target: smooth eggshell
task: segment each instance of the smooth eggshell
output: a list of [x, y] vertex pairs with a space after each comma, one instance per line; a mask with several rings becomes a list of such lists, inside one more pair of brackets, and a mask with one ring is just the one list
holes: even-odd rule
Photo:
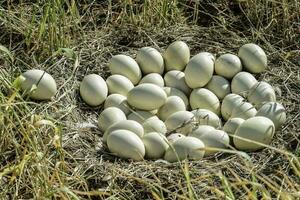
[[156, 109], [162, 106], [165, 102], [167, 98], [166, 94], [162, 88], [156, 85], [148, 83], [144, 83], [135, 87], [128, 93], [127, 98], [128, 104], [138, 109], [151, 111]]
[[124, 96], [120, 94], [110, 94], [106, 99], [104, 103], [104, 109], [108, 108], [109, 107], [116, 107], [120, 109], [127, 115], [130, 113], [130, 108], [127, 102], [127, 98]]
[[159, 119], [155, 117], [152, 117], [147, 119], [143, 122], [142, 126], [143, 125], [144, 130], [145, 134], [151, 132], [156, 132], [160, 133], [164, 135], [167, 133], [167, 129], [165, 124], [164, 123], [164, 122]]
[[143, 142], [145, 147], [146, 152], [145, 157], [152, 159], [158, 159], [163, 157], [169, 145], [168, 145], [166, 137], [160, 133], [156, 132], [149, 132], [151, 133], [147, 133], [142, 139]]
[[228, 80], [221, 76], [215, 75], [212, 78], [205, 87], [216, 95], [220, 100], [222, 99], [231, 92], [231, 88], [230, 83]]
[[265, 104], [258, 110], [256, 116], [261, 116], [266, 117], [273, 121], [274, 124], [276, 129], [277, 129], [283, 125], [286, 121], [286, 113], [285, 109], [282, 104], [275, 102], [269, 102]]
[[266, 82], [262, 81], [261, 82], [257, 82], [250, 90], [248, 96], [248, 98], [249, 102], [250, 102], [258, 108], [259, 108], [264, 104], [268, 102], [274, 102], [276, 101], [276, 97], [275, 92], [271, 85]]
[[176, 41], [171, 44], [170, 44], [166, 50], [163, 55], [165, 63], [166, 71], [175, 70], [180, 70], [180, 71], [184, 69], [186, 65], [189, 61], [190, 55], [190, 51], [188, 46], [185, 42], [181, 41]]
[[107, 78], [106, 83], [108, 87], [108, 90], [110, 94], [114, 94], [115, 93], [120, 94], [124, 96], [127, 96], [128, 92], [133, 88], [134, 88], [134, 86], [130, 80], [124, 76], [116, 74], [114, 75], [112, 75]]
[[80, 84], [80, 94], [82, 98], [84, 101], [85, 102], [91, 106], [97, 106], [102, 104], [105, 100], [108, 94], [108, 88], [106, 83], [102, 77], [98, 75], [94, 74], [90, 74], [86, 76], [85, 76]]
[[187, 65], [185, 71], [184, 70], [186, 84], [191, 88], [197, 88], [205, 86], [210, 80], [212, 78], [214, 70], [214, 60], [210, 57], [212, 56], [205, 55], [207, 54], [200, 53], [191, 58], [191, 59]]
[[234, 134], [237, 129], [245, 120], [241, 118], [231, 118], [224, 124], [223, 128], [223, 132], [224, 131], [230, 135], [234, 135]]
[[126, 77], [135, 85], [139, 82], [142, 76], [141, 70], [140, 69], [136, 61], [132, 58], [128, 56], [124, 55], [116, 55], [112, 57], [109, 63], [109, 68], [111, 72], [111, 74], [117, 74], [122, 75]]
[[205, 109], [196, 109], [198, 110], [193, 110], [192, 113], [193, 113], [195, 117], [195, 121], [200, 125], [209, 125], [213, 127], [218, 128], [222, 126], [222, 123], [220, 118], [216, 114], [209, 110]]
[[115, 123], [108, 128], [105, 132], [103, 136], [103, 142], [105, 143], [107, 142], [107, 138], [111, 132], [115, 131], [116, 130], [126, 130], [130, 131], [134, 133], [141, 138], [142, 138], [144, 134], [144, 130], [142, 125], [135, 121], [131, 120], [124, 120]]
[[242, 71], [242, 65], [241, 61], [238, 56], [231, 54], [227, 53], [229, 54], [224, 54], [222, 55], [218, 58], [217, 59], [215, 63], [215, 73], [228, 79], [229, 79], [233, 78], [235, 75], [241, 71]]
[[138, 51], [137, 55], [136, 60], [139, 65], [141, 69], [144, 74], [157, 73], [162, 74], [164, 70], [164, 61], [162, 55], [155, 49], [151, 47], [143, 47]]
[[181, 91], [175, 88], [171, 87], [165, 87], [163, 88], [167, 95], [167, 97], [173, 96], [177, 96], [181, 98], [185, 104], [187, 108], [188, 104], [189, 106], [189, 101], [186, 95]]
[[253, 75], [247, 72], [245, 72], [243, 71], [236, 74], [233, 78], [231, 84], [231, 89], [232, 93], [238, 94], [244, 97], [246, 97], [247, 96], [249, 91], [257, 82], [257, 81]]
[[257, 112], [256, 108], [250, 103], [248, 102], [243, 102], [241, 103], [234, 108], [231, 115], [231, 118], [236, 118], [236, 117], [244, 119], [247, 119], [255, 116]]
[[156, 85], [160, 87], [164, 87], [164, 80], [162, 76], [160, 74], [156, 73], [151, 73], [149, 74], [148, 74], [142, 78], [139, 84], [147, 83], [151, 83]]
[[187, 159], [192, 160], [201, 160], [203, 157], [205, 152], [204, 150], [205, 146], [203, 142], [200, 140], [194, 137], [182, 137], [173, 142], [169, 147], [166, 152], [163, 158], [169, 162], [174, 162], [183, 160], [187, 158]]
[[207, 89], [203, 88], [198, 88], [193, 90], [190, 96], [190, 103], [192, 110], [200, 108], [201, 109], [206, 109], [211, 111], [218, 115], [220, 115], [220, 103], [218, 97], [212, 92]]
[[191, 91], [191, 90], [186, 83], [185, 79], [185, 75], [184, 72], [176, 70], [172, 70], [172, 71], [167, 72], [164, 77], [165, 83], [166, 86], [170, 87], [175, 88], [183, 92], [187, 95], [189, 95]]
[[266, 69], [267, 65], [267, 57], [265, 53], [262, 48], [255, 44], [251, 43], [241, 46], [239, 50], [238, 55], [240, 58], [244, 67], [250, 72], [253, 73], [258, 73], [262, 72]]
[[169, 97], [168, 97], [164, 105], [159, 108], [157, 115], [162, 121], [164, 121], [172, 114], [178, 111], [185, 111], [186, 109], [186, 107], [183, 101], [180, 97], [176, 96], [171, 96]]
[[224, 98], [221, 105], [221, 113], [224, 120], [226, 121], [231, 117], [233, 109], [239, 105], [246, 100], [241, 96], [236, 94], [229, 94], [224, 97]]
[[105, 109], [104, 110], [99, 116], [98, 120], [98, 124], [99, 128], [103, 131], [106, 131], [107, 129], [108, 128], [115, 123], [121, 121], [126, 120], [126, 116], [123, 111], [118, 108], [114, 107], [110, 107]]
[[[21, 75], [22, 78], [21, 85], [22, 90], [30, 92], [29, 95], [32, 99], [39, 100], [48, 100], [52, 98], [56, 93], [57, 92], [57, 88], [56, 83], [52, 76], [46, 72], [41, 70], [34, 69], [32, 70], [28, 70]], [[31, 90], [33, 85], [37, 85], [33, 92], [29, 90]]]
[[[275, 131], [275, 127], [273, 122], [269, 119], [265, 117], [259, 116], [258, 117], [254, 117], [246, 120], [239, 126], [234, 135], [234, 136], [238, 136], [233, 138], [233, 142], [236, 148], [240, 150], [253, 151], [255, 151], [264, 148], [262, 145], [253, 142], [263, 143], [262, 144], [268, 145], [270, 144], [273, 137]], [[247, 140], [242, 140], [245, 139]]]
[[108, 138], [107, 139], [107, 145], [110, 151], [111, 152], [122, 158], [128, 159], [132, 159], [138, 161], [142, 160], [145, 155], [145, 148], [143, 143], [141, 139], [134, 133], [130, 131], [126, 130], [117, 130], [110, 133]]
[[146, 111], [138, 110], [134, 110], [136, 111], [132, 111], [128, 116], [128, 120], [133, 120], [141, 124], [146, 120], [150, 118], [154, 118], [158, 119], [158, 117], [154, 114], [150, 112]]
[[194, 114], [188, 111], [179, 111], [175, 113], [174, 113], [167, 118], [165, 122], [166, 127], [169, 132], [177, 130], [176, 131], [185, 135], [186, 135], [193, 129], [194, 125]]

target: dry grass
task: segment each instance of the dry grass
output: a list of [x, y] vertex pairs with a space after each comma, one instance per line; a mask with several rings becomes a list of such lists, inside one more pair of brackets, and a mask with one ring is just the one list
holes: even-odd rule
[[[240, 1], [205, 1], [198, 4], [191, 1], [145, 1], [145, 5], [138, 1], [83, 1], [80, 5], [71, 0], [59, 0], [46, 4], [27, 1], [20, 3], [0, 3], [0, 42], [11, 51], [12, 59], [4, 53], [0, 53], [0, 193], [0, 199], [100, 199], [104, 198], [119, 199], [300, 199], [300, 165], [299, 161], [300, 111], [300, 4], [297, 0], [262, 1], [258, 0]], [[122, 53], [135, 57], [136, 51], [142, 46], [153, 46], [162, 52], [168, 44], [177, 39], [187, 41], [193, 55], [201, 51], [208, 51], [218, 55], [228, 52], [237, 53], [238, 47], [247, 42], [255, 42], [262, 46], [269, 58], [269, 69], [256, 77], [260, 80], [264, 79], [269, 82], [276, 88], [278, 99], [286, 108], [288, 119], [282, 129], [277, 131], [271, 147], [258, 152], [245, 154], [235, 153], [220, 154], [197, 162], [188, 162], [169, 164], [163, 161], [155, 161], [131, 162], [115, 158], [102, 147], [101, 138], [102, 134], [96, 126], [96, 119], [102, 108], [91, 108], [85, 105], [78, 96], [78, 86], [84, 75], [94, 73], [107, 77], [109, 73], [106, 64], [112, 55]], [[20, 72], [37, 67], [46, 70], [56, 78], [59, 88], [58, 92], [52, 102], [33, 102], [21, 93], [14, 81]], [[68, 56], [67, 52], [57, 52], [61, 47], [72, 48], [75, 55]], [[47, 6], [54, 6], [51, 11], [47, 11]]]

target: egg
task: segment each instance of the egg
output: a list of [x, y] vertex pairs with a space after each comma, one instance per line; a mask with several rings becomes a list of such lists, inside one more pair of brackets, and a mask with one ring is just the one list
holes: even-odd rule
[[245, 100], [242, 96], [235, 94], [229, 94], [224, 97], [224, 98], [221, 105], [221, 113], [224, 120], [226, 121], [231, 117], [233, 109], [244, 102]]
[[142, 76], [141, 70], [140, 70], [139, 66], [135, 60], [128, 56], [124, 55], [116, 55], [112, 57], [108, 65], [112, 75], [117, 74], [122, 75], [126, 77], [135, 85], [139, 82]]
[[201, 53], [200, 53], [191, 58], [191, 59], [187, 65], [185, 71], [184, 70], [185, 76], [185, 81], [187, 85], [191, 88], [199, 88], [204, 86], [209, 82], [213, 75], [214, 69], [214, 60], [209, 56], [205, 54]]
[[107, 139], [110, 133], [117, 130], [126, 130], [130, 131], [135, 134], [139, 137], [142, 138], [144, 134], [144, 130], [142, 125], [135, 121], [131, 120], [125, 120], [117, 122], [112, 125], [108, 127], [103, 136], [103, 143], [107, 144]]
[[185, 74], [183, 72], [176, 70], [172, 70], [168, 72], [167, 72], [164, 77], [165, 83], [166, 86], [169, 87], [175, 88], [185, 93], [185, 95], [189, 95], [191, 91], [191, 90], [186, 83], [185, 78]]
[[149, 74], [148, 74], [142, 78], [139, 84], [147, 83], [151, 83], [156, 85], [160, 87], [164, 87], [164, 80], [162, 76], [160, 74], [156, 73], [151, 73]]
[[134, 88], [134, 86], [129, 79], [124, 76], [116, 74], [114, 75], [112, 75], [107, 78], [106, 83], [108, 87], [108, 90], [110, 94], [114, 94], [115, 93], [120, 94], [124, 96], [127, 96], [128, 92], [132, 89]]
[[151, 47], [142, 47], [137, 53], [137, 55], [136, 60], [140, 67], [142, 72], [145, 74], [155, 73], [162, 74], [164, 70], [164, 61], [162, 55], [155, 49]]
[[247, 119], [255, 116], [257, 112], [256, 108], [250, 103], [248, 102], [242, 102], [242, 103], [238, 105], [234, 108], [232, 112], [231, 117], [234, 118], [239, 117], [237, 118]]
[[129, 104], [130, 105], [138, 109], [151, 111], [149, 110], [154, 110], [162, 106], [165, 102], [167, 98], [166, 94], [162, 88], [156, 85], [148, 83], [144, 83], [135, 87], [129, 92], [127, 96], [127, 100]]
[[187, 137], [185, 135], [178, 133], [174, 133], [170, 134], [168, 137], [167, 135], [168, 144], [171, 144], [178, 140], [178, 139], [182, 137]]
[[130, 108], [127, 102], [127, 98], [124, 96], [120, 94], [110, 94], [106, 99], [104, 103], [104, 109], [108, 108], [109, 107], [116, 107], [120, 109], [127, 115], [130, 113]]
[[261, 116], [271, 119], [274, 124], [276, 129], [280, 128], [286, 121], [286, 113], [285, 109], [282, 104], [275, 102], [269, 102], [265, 104], [258, 110], [256, 116]]
[[123, 111], [118, 108], [114, 107], [110, 107], [105, 109], [104, 110], [99, 116], [98, 120], [98, 124], [99, 128], [103, 131], [107, 130], [107, 128], [108, 128], [115, 123], [121, 121], [126, 120], [126, 116], [123, 112]]
[[160, 119], [164, 121], [172, 114], [178, 111], [185, 111], [186, 109], [186, 107], [183, 101], [180, 97], [176, 96], [171, 96], [169, 97], [168, 97], [164, 105], [159, 108], [157, 115]]
[[258, 108], [259, 108], [264, 104], [268, 102], [274, 102], [276, 101], [276, 97], [275, 92], [271, 85], [266, 82], [262, 81], [258, 82], [251, 88], [249, 92], [248, 97], [249, 102], [250, 102]]
[[175, 131], [176, 129], [176, 131], [185, 135], [186, 135], [193, 129], [194, 125], [194, 114], [188, 111], [180, 111], [176, 112], [171, 115], [166, 119], [165, 124], [167, 128], [168, 132]]
[[224, 77], [228, 79], [232, 79], [236, 74], [242, 71], [242, 65], [241, 61], [238, 56], [231, 54], [227, 53], [229, 54], [224, 54], [222, 55], [218, 58], [217, 59], [215, 63], [215, 70], [216, 74]]
[[167, 129], [166, 126], [163, 121], [162, 121], [156, 117], [152, 117], [147, 119], [142, 123], [144, 130], [145, 134], [149, 133], [150, 132], [156, 132], [160, 133], [164, 135], [167, 133]]
[[193, 113], [195, 117], [195, 121], [200, 125], [209, 125], [213, 127], [218, 128], [222, 126], [222, 123], [219, 117], [214, 113], [209, 110], [205, 109], [196, 109], [198, 110], [193, 110], [192, 113]]
[[[30, 92], [29, 95], [32, 99], [39, 100], [49, 100], [56, 94], [57, 90], [56, 82], [55, 81], [51, 75], [44, 71], [35, 69], [31, 69], [33, 70], [28, 70], [25, 72], [20, 76], [21, 84], [21, 89], [25, 91]], [[33, 90], [32, 90], [34, 85], [37, 87]]]
[[165, 87], [163, 88], [167, 95], [167, 97], [173, 96], [177, 96], [181, 98], [185, 104], [187, 108], [188, 104], [189, 106], [189, 101], [186, 95], [181, 91], [175, 88], [169, 87]]
[[[200, 128], [197, 129], [192, 131], [189, 135], [189, 136], [198, 138], [199, 139], [203, 142], [206, 148], [214, 148], [225, 149], [228, 147], [229, 143], [229, 137], [227, 133], [221, 130], [212, 129], [206, 128], [206, 131], [205, 129], [200, 127]], [[209, 155], [219, 152], [216, 150], [205, 149], [205, 155]]]
[[204, 143], [200, 140], [194, 137], [182, 137], [173, 142], [168, 148], [163, 158], [169, 162], [173, 162], [180, 161], [185, 159], [194, 160], [201, 160], [203, 157], [205, 152], [204, 149], [205, 148]]
[[231, 84], [231, 89], [232, 93], [238, 94], [244, 97], [246, 97], [247, 96], [249, 91], [257, 82], [257, 81], [253, 75], [247, 72], [238, 72], [233, 78]]
[[251, 43], [241, 46], [239, 50], [238, 55], [240, 58], [244, 67], [250, 72], [253, 73], [258, 73], [262, 72], [266, 69], [267, 65], [267, 57], [265, 53], [262, 48], [255, 44]]
[[212, 92], [221, 100], [227, 95], [230, 94], [231, 90], [230, 82], [222, 76], [214, 75], [212, 78], [205, 87]]
[[241, 118], [231, 118], [224, 124], [223, 128], [223, 132], [224, 131], [230, 135], [234, 135], [234, 134], [237, 129], [245, 120]]
[[80, 84], [80, 95], [85, 103], [86, 103], [91, 106], [98, 106], [102, 104], [105, 100], [108, 94], [108, 88], [105, 81], [104, 80], [101, 76], [94, 74], [90, 74], [86, 76], [85, 76]]
[[198, 88], [193, 90], [190, 96], [190, 103], [192, 110], [200, 108], [201, 109], [206, 109], [211, 111], [218, 115], [220, 114], [220, 103], [218, 97], [212, 92], [207, 89], [203, 88]]
[[119, 157], [127, 159], [132, 159], [138, 161], [144, 160], [143, 159], [145, 155], [145, 147], [141, 139], [134, 133], [130, 131], [126, 130], [116, 130], [112, 132], [108, 135], [107, 142], [108, 149]]
[[156, 132], [149, 132], [151, 133], [147, 133], [142, 139], [143, 142], [145, 147], [145, 153], [146, 151], [145, 157], [152, 159], [158, 159], [163, 157], [169, 145], [168, 145], [166, 137], [160, 133]]
[[154, 118], [158, 119], [158, 117], [154, 114], [150, 112], [146, 111], [138, 110], [134, 110], [136, 111], [132, 111], [128, 116], [128, 120], [133, 120], [141, 124], [146, 120], [150, 118]]
[[185, 42], [181, 41], [176, 41], [171, 44], [170, 44], [166, 50], [163, 55], [165, 63], [166, 71], [174, 70], [178, 70], [180, 71], [184, 69], [186, 65], [189, 61], [190, 55], [190, 51], [188, 46]]
[[240, 125], [236, 131], [234, 136], [238, 136], [233, 138], [233, 142], [236, 148], [240, 150], [251, 151], [255, 151], [264, 148], [263, 146], [258, 143], [260, 143], [265, 145], [269, 145], [274, 135], [275, 129], [274, 123], [269, 119], [265, 117], [260, 116], [256, 116], [246, 120]]

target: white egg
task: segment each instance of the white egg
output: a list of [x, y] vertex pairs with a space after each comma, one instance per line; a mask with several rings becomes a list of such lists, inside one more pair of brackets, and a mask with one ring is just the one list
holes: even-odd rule
[[159, 108], [157, 115], [160, 119], [164, 121], [172, 114], [178, 111], [185, 111], [186, 109], [186, 107], [183, 101], [180, 97], [176, 96], [171, 96], [169, 97], [168, 97], [164, 105]]
[[286, 113], [285, 109], [282, 104], [275, 102], [269, 102], [265, 104], [258, 110], [256, 116], [261, 116], [266, 117], [273, 121], [274, 124], [276, 129], [277, 129], [283, 125], [286, 121]]
[[241, 104], [246, 100], [241, 96], [236, 94], [229, 94], [224, 97], [224, 98], [221, 105], [221, 113], [224, 120], [226, 121], [231, 117], [233, 109]]
[[186, 95], [181, 91], [175, 88], [171, 87], [165, 87], [163, 88], [167, 95], [167, 97], [173, 96], [177, 96], [181, 98], [185, 104], [187, 108], [188, 104], [189, 106], [189, 101]]
[[246, 97], [247, 96], [249, 91], [257, 82], [257, 81], [253, 75], [247, 72], [238, 72], [233, 78], [231, 84], [231, 89], [232, 93], [238, 94], [244, 97]]
[[214, 70], [214, 60], [210, 57], [212, 56], [205, 55], [207, 54], [200, 53], [191, 58], [191, 59], [187, 65], [185, 71], [184, 70], [186, 84], [191, 88], [197, 88], [205, 86], [210, 80], [212, 78]]
[[167, 118], [165, 122], [168, 132], [175, 131], [175, 130], [179, 133], [186, 135], [193, 129], [194, 125], [194, 114], [188, 111], [179, 111], [175, 113], [174, 113]]
[[217, 59], [215, 63], [215, 73], [226, 78], [229, 79], [233, 78], [236, 74], [242, 71], [242, 65], [241, 61], [238, 56], [231, 54], [227, 53], [229, 54], [224, 54], [222, 55], [218, 58]]
[[155, 49], [151, 47], [143, 47], [138, 51], [136, 59], [141, 69], [144, 74], [157, 73], [162, 74], [164, 70], [164, 61], [162, 55]]
[[[48, 100], [52, 98], [56, 93], [57, 92], [57, 88], [56, 83], [52, 76], [46, 72], [41, 70], [34, 69], [32, 70], [28, 70], [25, 72], [20, 76], [21, 84], [21, 89], [25, 91], [30, 92], [29, 95], [32, 99], [39, 100]], [[32, 90], [34, 85], [37, 87], [33, 90]]]
[[266, 69], [267, 65], [267, 57], [265, 53], [262, 48], [255, 44], [251, 43], [241, 46], [239, 50], [238, 55], [240, 58], [244, 67], [250, 72], [253, 73], [258, 73], [262, 72]]
[[147, 83], [151, 83], [156, 85], [160, 87], [164, 87], [164, 80], [162, 76], [160, 74], [156, 73], [151, 73], [149, 74], [148, 74], [142, 78], [139, 84]]
[[231, 116], [231, 118], [234, 118], [239, 117], [237, 118], [247, 119], [255, 116], [257, 112], [256, 108], [250, 103], [248, 102], [242, 102], [242, 103], [236, 106], [233, 110]]
[[129, 92], [127, 96], [127, 100], [129, 104], [130, 105], [138, 109], [151, 111], [149, 110], [154, 110], [162, 106], [165, 102], [167, 98], [166, 94], [162, 88], [156, 85], [148, 83], [144, 83], [135, 87]]
[[276, 101], [276, 97], [275, 92], [271, 85], [266, 82], [262, 81], [261, 82], [257, 82], [250, 90], [248, 96], [248, 100], [258, 108], [259, 108], [264, 104], [268, 102], [274, 102]]
[[127, 102], [127, 98], [124, 96], [120, 94], [110, 94], [106, 99], [104, 103], [104, 109], [108, 108], [109, 107], [116, 107], [120, 109], [127, 115], [131, 112], [130, 109], [130, 108]]
[[224, 124], [223, 128], [223, 132], [224, 131], [230, 135], [234, 135], [236, 130], [237, 130], [237, 129], [245, 120], [241, 118], [231, 118]]
[[172, 70], [172, 71], [167, 72], [164, 77], [165, 83], [166, 86], [169, 87], [175, 88], [183, 92], [187, 95], [189, 95], [191, 91], [191, 90], [186, 83], [185, 78], [185, 74], [181, 71], [176, 70]]
[[180, 161], [185, 159], [194, 160], [201, 160], [203, 157], [205, 152], [204, 149], [205, 148], [204, 143], [200, 140], [194, 137], [182, 137], [173, 142], [168, 148], [163, 158], [169, 162], [175, 162]]
[[111, 152], [122, 158], [128, 159], [132, 159], [138, 161], [143, 160], [143, 159], [145, 155], [145, 148], [143, 143], [141, 139], [134, 133], [130, 131], [126, 130], [116, 130], [112, 132], [108, 135], [107, 141], [107, 145], [110, 151]]
[[142, 123], [144, 130], [145, 134], [151, 132], [156, 132], [160, 133], [164, 135], [167, 133], [167, 129], [166, 126], [163, 121], [162, 121], [155, 116], [156, 117], [152, 117], [147, 119]]
[[124, 96], [127, 96], [128, 92], [133, 88], [134, 88], [134, 86], [129, 79], [124, 76], [116, 74], [114, 75], [112, 75], [107, 78], [106, 83], [108, 87], [109, 94], [113, 94], [115, 93], [120, 94]]
[[196, 109], [198, 110], [193, 110], [192, 113], [193, 113], [195, 117], [195, 121], [200, 125], [209, 125], [213, 127], [218, 128], [222, 126], [222, 123], [220, 118], [216, 114], [209, 110], [205, 109]]
[[152, 159], [158, 159], [163, 157], [169, 145], [168, 145], [166, 137], [162, 134], [157, 132], [149, 132], [151, 133], [147, 133], [142, 139], [143, 142], [145, 147], [146, 157]]
[[134, 133], [139, 137], [142, 138], [144, 134], [144, 130], [142, 125], [135, 121], [131, 120], [125, 120], [114, 123], [113, 125], [112, 125], [108, 127], [103, 136], [103, 143], [105, 143], [106, 145], [107, 139], [110, 133], [116, 130], [126, 130], [130, 131]]
[[106, 83], [102, 77], [98, 75], [94, 74], [88, 74], [90, 75], [85, 76], [80, 84], [80, 94], [82, 98], [84, 101], [85, 102], [91, 106], [98, 106], [102, 104], [105, 100], [108, 94], [108, 89]]
[[128, 120], [133, 120], [141, 124], [145, 122], [144, 121], [150, 118], [154, 118], [158, 119], [158, 117], [154, 114], [150, 112], [146, 111], [138, 110], [133, 111], [132, 109], [132, 111], [128, 116]]
[[108, 107], [110, 108], [106, 108], [99, 116], [98, 120], [98, 124], [99, 128], [103, 131], [107, 130], [107, 128], [108, 128], [115, 123], [121, 121], [126, 120], [126, 116], [123, 111], [118, 108], [114, 107]]
[[246, 120], [240, 125], [236, 131], [234, 136], [238, 136], [233, 138], [233, 141], [236, 148], [240, 150], [253, 151], [255, 151], [264, 148], [263, 146], [258, 143], [269, 145], [274, 135], [275, 129], [274, 123], [269, 119], [265, 117], [259, 116], [258, 117], [254, 117]]
[[228, 80], [221, 76], [215, 75], [212, 78], [205, 87], [216, 95], [220, 100], [222, 99], [231, 92], [231, 88], [230, 83]]
[[132, 58], [128, 56], [124, 55], [116, 55], [112, 57], [109, 63], [109, 68], [111, 72], [111, 74], [117, 74], [122, 75], [126, 77], [135, 85], [139, 82], [142, 76], [141, 70], [140, 69], [136, 61]]
[[200, 108], [201, 109], [206, 109], [211, 111], [218, 115], [220, 115], [220, 103], [218, 97], [213, 93], [207, 89], [203, 88], [198, 88], [193, 90], [190, 96], [190, 103], [192, 110]]
[[186, 65], [189, 61], [190, 55], [190, 51], [188, 46], [185, 42], [181, 41], [176, 41], [171, 44], [170, 44], [166, 50], [163, 55], [165, 63], [166, 71], [175, 70], [180, 70], [180, 71], [184, 69]]
[[187, 137], [185, 135], [178, 133], [173, 133], [168, 136], [167, 137], [168, 143], [171, 144], [178, 140], [178, 139], [182, 137]]

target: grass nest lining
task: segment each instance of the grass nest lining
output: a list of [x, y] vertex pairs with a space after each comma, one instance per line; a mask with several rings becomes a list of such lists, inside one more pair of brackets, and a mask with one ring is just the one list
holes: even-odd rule
[[[266, 199], [274, 198], [287, 199], [299, 199], [300, 183], [299, 147], [300, 125], [300, 81], [299, 70], [300, 62], [299, 43], [286, 49], [269, 43], [263, 35], [253, 36], [251, 32], [233, 32], [221, 26], [203, 27], [182, 25], [173, 25], [159, 31], [155, 28], [141, 29], [127, 24], [116, 29], [106, 28], [86, 35], [78, 41], [74, 49], [77, 55], [78, 62], [65, 56], [54, 56], [35, 67], [47, 70], [57, 81], [59, 90], [52, 102], [33, 102], [20, 93], [13, 85], [14, 78], [22, 71], [31, 68], [22, 62], [34, 63], [32, 57], [21, 57], [12, 63], [5, 60], [1, 63], [0, 80], [1, 95], [0, 120], [1, 132], [0, 147], [0, 198], [32, 198], [41, 199], [45, 198], [70, 199], [100, 199], [109, 197], [113, 199]], [[106, 78], [109, 74], [107, 64], [112, 55], [122, 53], [134, 57], [138, 49], [145, 46], [152, 46], [162, 51], [172, 42], [179, 39], [184, 41], [190, 46], [192, 56], [201, 51], [208, 51], [218, 56], [224, 53], [237, 53], [239, 46], [249, 42], [258, 43], [265, 51], [268, 57], [268, 70], [256, 76], [257, 80], [266, 80], [276, 89], [278, 101], [284, 105], [287, 111], [287, 121], [281, 130], [277, 131], [270, 147], [258, 152], [245, 154], [220, 154], [195, 162], [186, 162], [171, 164], [161, 161], [132, 162], [116, 158], [103, 148], [101, 138], [103, 134], [97, 127], [96, 120], [103, 107], [92, 108], [83, 103], [79, 96], [79, 83], [86, 74], [95, 73]], [[48, 124], [40, 126], [35, 124], [42, 119], [50, 120], [54, 125]], [[22, 47], [15, 47], [15, 55], [22, 51]]]

